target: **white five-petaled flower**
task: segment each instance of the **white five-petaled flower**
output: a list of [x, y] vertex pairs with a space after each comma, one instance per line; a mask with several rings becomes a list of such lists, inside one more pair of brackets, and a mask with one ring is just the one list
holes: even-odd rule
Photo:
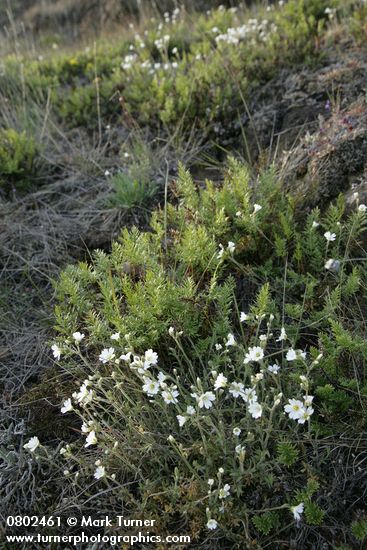
[[244, 384], [240, 382], [232, 382], [230, 385], [229, 389], [229, 393], [233, 395], [232, 396], [236, 398], [240, 396], [243, 397], [244, 393]]
[[226, 347], [234, 346], [236, 344], [235, 339], [233, 334], [229, 333], [227, 336], [227, 341], [225, 345], [226, 345]]
[[217, 528], [218, 524], [216, 520], [212, 518], [210, 519], [209, 519], [206, 525], [209, 530], [215, 530]]
[[61, 355], [61, 351], [60, 347], [56, 344], [53, 344], [51, 347], [52, 352], [55, 359], [60, 360]]
[[221, 388], [225, 388], [227, 384], [227, 378], [222, 374], [224, 373], [219, 373], [217, 377], [216, 378], [214, 385], [214, 389], [217, 390]]
[[78, 331], [79, 332], [74, 332], [72, 335], [74, 340], [76, 344], [80, 343], [85, 337], [85, 334]]
[[103, 363], [106, 363], [114, 359], [115, 357], [115, 350], [112, 346], [111, 348], [107, 348], [103, 349], [99, 356], [99, 360]]
[[190, 405], [186, 407], [188, 408], [187, 409], [186, 411], [188, 415], [193, 416], [195, 413], [196, 412], [194, 407]]
[[288, 414], [290, 419], [297, 420], [301, 418], [304, 413], [305, 408], [303, 402], [299, 400], [293, 399], [289, 399], [288, 404], [284, 406], [284, 411]]
[[255, 203], [254, 206], [253, 214], [255, 214], [262, 209], [262, 206], [258, 204]]
[[88, 423], [83, 422], [82, 426], [81, 427], [81, 431], [84, 433], [88, 433], [93, 430], [93, 426], [94, 422], [93, 421], [89, 421]]
[[336, 238], [336, 234], [329, 231], [328, 231], [324, 233], [324, 235], [325, 239], [329, 242], [335, 241]]
[[367, 208], [367, 206], [365, 204], [361, 204], [358, 206], [358, 210], [361, 212], [366, 212]]
[[88, 386], [89, 382], [87, 379], [80, 387], [78, 393], [74, 393], [73, 396], [79, 404], [84, 404], [84, 405], [92, 401], [93, 397], [93, 392], [92, 390], [88, 390]]
[[259, 346], [253, 346], [255, 347], [250, 347], [245, 357], [244, 362], [246, 364], [252, 361], [258, 362], [262, 360], [264, 356], [264, 349]]
[[248, 407], [248, 411], [253, 418], [256, 419], [261, 417], [262, 415], [262, 406], [256, 401], [252, 400], [251, 402], [250, 400]]
[[35, 451], [40, 444], [40, 442], [37, 436], [32, 436], [27, 443], [23, 445], [23, 448], [27, 450], [32, 453]]
[[147, 377], [144, 377], [144, 383], [142, 387], [142, 390], [149, 396], [153, 396], [157, 394], [159, 390], [160, 386], [159, 382], [157, 380], [151, 379]]
[[316, 228], [319, 227], [320, 224], [316, 221], [313, 221], [312, 226], [312, 228]]
[[86, 439], [86, 442], [85, 447], [90, 447], [88, 446], [93, 445], [97, 444], [97, 438], [94, 430], [91, 430]]
[[224, 248], [222, 244], [219, 244], [219, 251], [217, 255], [217, 259], [221, 259], [223, 257], [224, 253]]
[[64, 414], [73, 410], [73, 406], [70, 398], [66, 399], [68, 400], [65, 400], [61, 409], [61, 413]]
[[168, 388], [162, 392], [162, 396], [165, 403], [168, 404], [177, 404], [178, 402], [177, 398], [179, 394], [179, 393], [176, 388], [176, 386], [171, 386], [173, 387]]
[[213, 403], [215, 400], [215, 394], [212, 392], [208, 391], [196, 397], [199, 408], [204, 408], [208, 409], [212, 407]]
[[249, 315], [243, 312], [241, 312], [240, 315], [240, 321], [241, 323], [244, 322], [249, 319]]
[[286, 357], [287, 361], [292, 361], [297, 359], [297, 356], [295, 350], [292, 348], [290, 348], [287, 352]]
[[167, 377], [166, 376], [163, 372], [160, 371], [158, 374], [157, 379], [159, 383], [160, 386], [162, 387]]
[[301, 516], [304, 510], [304, 503], [302, 502], [295, 506], [293, 506], [291, 507], [291, 511], [293, 514], [295, 520], [298, 521], [301, 519]]
[[325, 262], [324, 267], [325, 269], [330, 271], [336, 273], [339, 271], [340, 267], [340, 262], [341, 261], [330, 258]]
[[158, 354], [151, 349], [150, 349], [146, 351], [144, 357], [144, 368], [147, 368], [151, 366], [152, 365], [156, 365], [158, 361]]
[[216, 345], [215, 343], [215, 347], [216, 351], [220, 351], [223, 347], [222, 345], [217, 343]]
[[130, 361], [130, 360], [132, 353], [133, 352], [129, 352], [125, 354], [123, 354], [118, 358], [121, 360], [126, 362]]
[[178, 421], [180, 427], [182, 427], [185, 423], [187, 421], [187, 417], [182, 415], [177, 415], [176, 417]]
[[241, 394], [241, 396], [245, 402], [254, 402], [258, 400], [258, 399], [255, 388], [246, 388]]
[[221, 499], [223, 499], [227, 498], [230, 494], [230, 486], [229, 484], [225, 484], [219, 491], [218, 493], [218, 497]]
[[314, 398], [314, 396], [310, 395], [305, 395], [303, 396], [304, 400], [304, 403], [306, 407], [311, 406]]
[[228, 251], [232, 254], [234, 253], [235, 249], [235, 243], [231, 241], [229, 241], [227, 247]]
[[234, 436], [238, 437], [241, 433], [241, 429], [239, 427], [235, 427], [232, 432]]
[[115, 340], [116, 341], [120, 339], [120, 332], [115, 332], [117, 333], [113, 333], [110, 337], [111, 340]]
[[277, 374], [280, 368], [280, 366], [276, 364], [272, 364], [274, 365], [269, 365], [268, 367], [268, 371], [272, 373], [273, 374]]
[[313, 414], [314, 410], [311, 406], [309, 406], [302, 409], [302, 415], [297, 419], [299, 424], [303, 424], [310, 419], [311, 415]]
[[104, 466], [100, 465], [96, 468], [94, 475], [94, 478], [98, 480], [105, 476], [106, 473], [105, 468]]
[[275, 340], [278, 342], [283, 341], [287, 339], [287, 335], [284, 327], [282, 327], [281, 330], [279, 337]]

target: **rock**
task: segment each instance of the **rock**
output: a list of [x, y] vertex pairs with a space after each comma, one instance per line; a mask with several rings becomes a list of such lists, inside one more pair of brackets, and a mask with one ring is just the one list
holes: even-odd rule
[[367, 107], [365, 100], [361, 98], [342, 111], [336, 110], [327, 121], [319, 118], [319, 129], [311, 135], [306, 135], [298, 146], [283, 156], [283, 177], [285, 188], [293, 194], [298, 205], [302, 208], [325, 207], [341, 193], [345, 193], [347, 204], [351, 204], [355, 200], [354, 193], [359, 192], [359, 201], [364, 202], [367, 197]]

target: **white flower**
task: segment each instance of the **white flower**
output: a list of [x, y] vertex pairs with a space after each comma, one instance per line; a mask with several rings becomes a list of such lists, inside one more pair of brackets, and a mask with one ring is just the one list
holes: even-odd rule
[[94, 478], [98, 480], [105, 476], [106, 473], [105, 468], [104, 466], [98, 466], [95, 471], [94, 476]]
[[199, 408], [201, 408], [205, 407], [207, 409], [211, 408], [215, 399], [215, 395], [213, 392], [207, 391], [197, 397], [197, 400]]
[[187, 417], [186, 416], [178, 415], [176, 417], [178, 421], [180, 427], [182, 427], [185, 423], [187, 421]]
[[158, 379], [159, 384], [162, 388], [162, 384], [163, 386], [165, 379], [166, 381], [166, 376], [163, 372], [159, 372], [158, 375], [157, 379]]
[[40, 444], [40, 442], [37, 436], [34, 436], [29, 439], [28, 443], [24, 444], [23, 447], [25, 449], [32, 453], [35, 451]]
[[320, 224], [318, 222], [314, 221], [313, 220], [312, 227], [312, 228], [316, 228], [319, 227]]
[[186, 411], [188, 415], [193, 416], [195, 413], [196, 412], [194, 407], [190, 405], [186, 407], [188, 408], [187, 409]]
[[103, 349], [99, 356], [99, 360], [103, 363], [107, 363], [109, 361], [113, 360], [115, 357], [115, 349], [112, 347], [107, 349], [108, 348]]
[[219, 491], [218, 493], [218, 497], [221, 499], [224, 499], [228, 497], [230, 493], [230, 486], [229, 484], [225, 484]]
[[93, 421], [89, 421], [88, 424], [84, 422], [83, 423], [81, 427], [81, 431], [84, 433], [88, 433], [93, 430], [93, 426], [94, 422]]
[[256, 402], [258, 399], [255, 388], [246, 388], [241, 396], [245, 402]]
[[221, 259], [223, 257], [224, 253], [224, 248], [222, 244], [219, 244], [219, 247], [220, 249], [217, 255], [217, 259]]
[[251, 416], [255, 419], [260, 418], [262, 415], [262, 407], [258, 402], [253, 400], [249, 403], [248, 410]]
[[297, 505], [298, 506], [293, 506], [291, 507], [291, 511], [293, 514], [296, 521], [299, 521], [301, 518], [301, 514], [303, 513], [304, 509], [304, 503], [302, 502]]
[[61, 354], [61, 350], [57, 344], [53, 344], [51, 347], [52, 352], [55, 359], [60, 360]]
[[123, 354], [118, 358], [121, 360], [126, 362], [130, 361], [130, 360], [132, 353], [130, 352], [126, 353], [128, 354]]
[[331, 258], [326, 261], [324, 267], [325, 269], [336, 273], [339, 271], [340, 267], [340, 262], [339, 260], [335, 260]]
[[232, 254], [234, 253], [235, 249], [235, 243], [231, 241], [229, 241], [227, 247], [228, 251]]
[[179, 394], [180, 393], [176, 390], [176, 386], [172, 386], [171, 388], [168, 388], [162, 392], [162, 396], [165, 403], [168, 404], [177, 404], [178, 402], [177, 398]]
[[222, 345], [220, 344], [215, 344], [216, 351], [220, 351], [222, 349]]
[[75, 342], [76, 343], [78, 344], [79, 343], [84, 339], [85, 335], [84, 333], [76, 332], [75, 331], [72, 335]]
[[215, 480], [213, 478], [209, 478], [207, 482], [210, 487], [212, 487], [214, 484]]
[[274, 365], [269, 365], [267, 370], [273, 374], [277, 374], [280, 368], [280, 366], [276, 364], [272, 364]]
[[111, 340], [115, 340], [116, 341], [120, 339], [120, 332], [115, 332], [117, 333], [112, 334], [110, 337]]
[[227, 336], [227, 341], [225, 345], [226, 345], [226, 347], [234, 346], [236, 344], [235, 339], [233, 334], [229, 333]]
[[157, 380], [151, 379], [147, 377], [144, 377], [144, 383], [142, 387], [142, 390], [150, 396], [153, 396], [157, 394], [159, 390], [160, 386], [159, 382]]
[[61, 409], [61, 413], [64, 414], [73, 410], [73, 406], [70, 398], [66, 399], [68, 400], [65, 400]]
[[268, 338], [268, 336], [264, 334], [259, 336], [259, 340], [262, 342], [266, 342]]
[[240, 444], [236, 446], [235, 449], [236, 454], [244, 454], [246, 450], [245, 447]]
[[209, 519], [206, 525], [209, 530], [215, 530], [217, 528], [218, 524], [216, 520], [211, 518], [212, 519]]
[[105, 169], [104, 175], [107, 177], [110, 175], [110, 171], [106, 170]]
[[144, 357], [144, 369], [146, 369], [152, 365], [156, 365], [158, 361], [158, 356], [156, 352], [152, 352], [154, 351], [151, 349], [150, 349], [146, 351]]
[[79, 404], [86, 404], [92, 401], [93, 397], [93, 391], [88, 389], [87, 384], [88, 386], [89, 381], [85, 381], [80, 388], [78, 393], [73, 394], [73, 396]]
[[288, 404], [284, 406], [284, 411], [288, 414], [291, 419], [297, 420], [302, 417], [303, 414], [305, 409], [304, 410], [304, 405], [301, 400], [292, 399], [288, 399]]
[[241, 434], [241, 429], [237, 427], [234, 428], [232, 433], [237, 437]]
[[314, 398], [314, 396], [309, 395], [305, 395], [303, 396], [304, 400], [304, 403], [306, 407], [311, 406]]
[[258, 346], [250, 347], [245, 357], [244, 362], [246, 364], [252, 361], [258, 362], [262, 360], [264, 356], [264, 352], [262, 348]]
[[295, 350], [292, 348], [290, 348], [287, 352], [286, 357], [287, 361], [292, 361], [297, 359], [297, 355]]
[[241, 312], [240, 315], [240, 322], [244, 322], [248, 320], [249, 319], [249, 315], [243, 312]]
[[302, 414], [300, 418], [298, 418], [298, 422], [299, 424], [303, 424], [310, 419], [310, 418], [314, 411], [314, 409], [310, 406], [303, 409]]
[[262, 206], [258, 204], [254, 204], [254, 207], [253, 214], [255, 214], [262, 209]]
[[361, 212], [366, 212], [367, 208], [367, 206], [365, 204], [361, 204], [358, 206], [358, 210]]
[[276, 339], [277, 342], [283, 341], [287, 339], [287, 335], [284, 327], [282, 327], [281, 330], [279, 338]]
[[96, 435], [94, 430], [92, 430], [88, 435], [86, 439], [86, 442], [85, 447], [89, 447], [88, 446], [97, 444], [97, 440]]
[[236, 398], [240, 396], [243, 397], [244, 388], [244, 384], [240, 382], [232, 382], [230, 385], [229, 389], [229, 393], [233, 395], [232, 396]]
[[335, 241], [336, 238], [336, 234], [329, 231], [328, 231], [324, 233], [324, 235], [325, 239], [329, 242]]
[[175, 331], [174, 327], [170, 326], [172, 327], [169, 327], [168, 332], [168, 334], [172, 337], [174, 336], [175, 332]]
[[224, 373], [219, 373], [215, 381], [214, 385], [214, 389], [217, 390], [221, 388], [225, 388], [227, 384], [227, 378], [222, 374]]

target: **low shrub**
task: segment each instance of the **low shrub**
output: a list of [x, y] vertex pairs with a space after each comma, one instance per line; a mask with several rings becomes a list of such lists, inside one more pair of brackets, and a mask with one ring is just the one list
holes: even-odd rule
[[39, 148], [35, 140], [24, 131], [20, 133], [11, 128], [0, 130], [0, 187], [7, 191], [13, 188], [24, 190], [30, 186], [37, 176], [39, 161], [38, 152], [39, 154]]
[[[349, 524], [357, 510], [358, 477], [345, 470], [350, 449], [337, 451], [346, 431], [350, 447], [357, 446], [365, 425], [367, 388], [366, 367], [367, 349], [362, 311], [366, 296], [365, 254], [361, 241], [366, 225], [366, 206], [357, 202], [348, 216], [341, 198], [323, 214], [315, 209], [301, 220], [296, 217], [291, 198], [281, 193], [274, 168], [262, 174], [253, 189], [247, 168], [231, 158], [221, 186], [209, 182], [197, 189], [189, 173], [181, 167], [175, 190], [176, 202], [153, 214], [150, 231], [125, 230], [109, 254], [97, 251], [91, 263], [67, 267], [57, 284], [56, 337], [52, 353], [77, 384], [75, 393], [66, 395], [61, 412], [74, 414], [81, 420], [81, 439], [61, 448], [67, 479], [84, 487], [93, 478], [96, 492], [102, 487], [121, 496], [126, 512], [155, 519], [158, 533], [187, 532], [198, 547], [279, 547], [279, 540], [295, 540], [303, 549], [325, 540], [334, 542], [364, 536], [363, 524]], [[332, 499], [337, 490], [329, 458], [338, 451], [340, 469], [352, 491], [343, 495], [351, 513], [345, 518], [343, 505]]]

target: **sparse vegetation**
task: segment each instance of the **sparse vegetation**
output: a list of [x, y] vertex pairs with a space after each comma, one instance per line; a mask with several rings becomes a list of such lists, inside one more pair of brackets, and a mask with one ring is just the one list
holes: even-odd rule
[[[14, 52], [0, 57], [0, 255], [3, 281], [0, 289], [4, 414], [0, 452], [3, 460], [0, 486], [6, 515], [31, 513], [37, 515], [105, 515], [155, 519], [154, 534], [191, 537], [185, 548], [308, 549], [362, 549], [366, 539], [366, 413], [367, 401], [366, 286], [367, 166], [364, 159], [367, 122], [363, 71], [366, 66], [364, 40], [367, 5], [361, 1], [292, 0], [276, 3], [211, 7], [210, 11], [172, 7], [168, 14], [151, 13], [145, 4], [136, 20], [135, 7], [128, 5], [130, 27], [115, 15], [110, 29], [88, 46], [76, 42], [63, 51], [59, 43], [48, 40], [49, 20], [37, 38], [38, 51], [26, 52], [18, 35], [18, 4], [12, 21]], [[97, 531], [109, 537], [118, 534], [114, 526]], [[44, 534], [58, 533], [49, 525]]]

